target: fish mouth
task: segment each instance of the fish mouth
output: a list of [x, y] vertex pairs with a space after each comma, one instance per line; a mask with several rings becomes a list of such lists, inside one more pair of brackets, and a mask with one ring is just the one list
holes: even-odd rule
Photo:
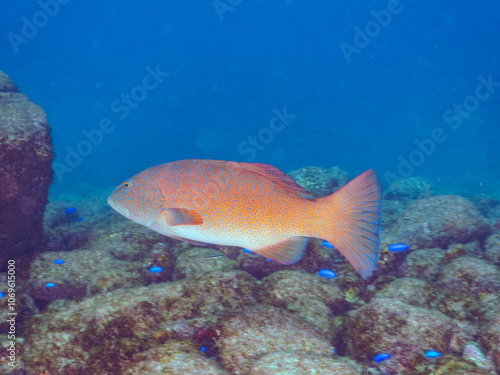
[[127, 218], [129, 218], [129, 210], [125, 207], [123, 206], [121, 207], [115, 204], [110, 195], [107, 200], [108, 203], [113, 209]]

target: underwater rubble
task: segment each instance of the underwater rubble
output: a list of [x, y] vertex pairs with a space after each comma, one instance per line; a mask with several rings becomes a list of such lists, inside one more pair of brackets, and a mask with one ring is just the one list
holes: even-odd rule
[[[345, 375], [495, 375], [500, 369], [500, 230], [494, 225], [498, 217], [496, 200], [483, 197], [469, 199], [455, 195], [440, 195], [422, 178], [412, 177], [388, 187], [383, 198], [384, 211], [389, 217], [383, 226], [379, 271], [365, 282], [337, 250], [318, 240], [311, 240], [304, 258], [293, 266], [284, 266], [238, 248], [221, 246], [200, 247], [166, 237], [125, 219], [106, 205], [106, 198], [112, 187], [79, 197], [76, 193], [53, 196], [44, 214], [45, 249], [34, 256], [19, 289], [18, 301], [23, 311], [19, 318], [18, 361], [23, 368], [0, 367], [0, 374], [71, 374], [294, 375], [330, 374]], [[290, 174], [317, 196], [328, 195], [349, 181], [349, 175], [339, 168], [327, 169], [308, 167]], [[7, 356], [7, 326], [0, 324], [0, 356]], [[7, 309], [6, 298], [0, 298], [0, 312], [5, 316]], [[333, 272], [336, 277], [327, 278], [320, 270]], [[397, 247], [387, 248], [392, 244], [407, 244]]]

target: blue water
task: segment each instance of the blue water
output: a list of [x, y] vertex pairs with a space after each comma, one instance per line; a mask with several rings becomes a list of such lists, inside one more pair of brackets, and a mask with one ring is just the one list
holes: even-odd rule
[[[500, 20], [500, 2], [440, 1], [314, 1], [215, 1], [188, 2], [94, 1], [57, 3], [9, 2], [1, 13], [0, 66], [30, 99], [46, 109], [52, 129], [56, 155], [54, 191], [87, 192], [97, 187], [114, 185], [149, 166], [184, 158], [204, 158], [271, 163], [287, 172], [308, 165], [326, 167], [339, 166], [353, 175], [375, 167], [385, 187], [399, 177], [422, 176], [444, 188], [490, 193], [498, 190], [500, 159], [499, 134], [500, 96], [500, 51], [498, 47]], [[251, 145], [248, 137], [256, 137], [258, 143]], [[94, 146], [82, 132], [86, 130]], [[364, 36], [354, 38], [360, 29]], [[464, 106], [461, 113], [454, 104]]]

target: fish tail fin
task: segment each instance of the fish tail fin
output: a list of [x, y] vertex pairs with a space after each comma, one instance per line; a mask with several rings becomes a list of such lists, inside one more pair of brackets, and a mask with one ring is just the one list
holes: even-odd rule
[[317, 199], [322, 219], [321, 232], [316, 236], [331, 243], [348, 259], [351, 264], [361, 275], [365, 279], [371, 276], [378, 266], [380, 239], [381, 200], [381, 188], [376, 172], [372, 169], [363, 173], [331, 195]]

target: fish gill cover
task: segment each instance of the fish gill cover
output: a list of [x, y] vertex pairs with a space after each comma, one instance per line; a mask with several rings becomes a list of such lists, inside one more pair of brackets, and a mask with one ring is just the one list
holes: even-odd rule
[[[229, 0], [182, 2], [142, 2], [44, 0], [4, 3], [0, 17], [0, 374], [143, 374], [222, 375], [325, 374], [492, 375], [500, 372], [500, 155], [499, 139], [500, 97], [499, 40], [500, 4], [493, 2], [422, 1], [400, 0], [361, 2], [276, 2]], [[157, 180], [137, 198], [142, 210], [138, 213], [122, 202], [106, 200], [117, 186], [130, 194], [138, 183], [133, 176], [160, 164], [191, 160], [221, 160], [250, 169], [242, 181], [201, 168], [193, 175], [181, 170], [168, 189]], [[378, 177], [382, 193], [373, 179], [355, 178], [371, 168]], [[187, 175], [199, 180], [187, 184]]]

